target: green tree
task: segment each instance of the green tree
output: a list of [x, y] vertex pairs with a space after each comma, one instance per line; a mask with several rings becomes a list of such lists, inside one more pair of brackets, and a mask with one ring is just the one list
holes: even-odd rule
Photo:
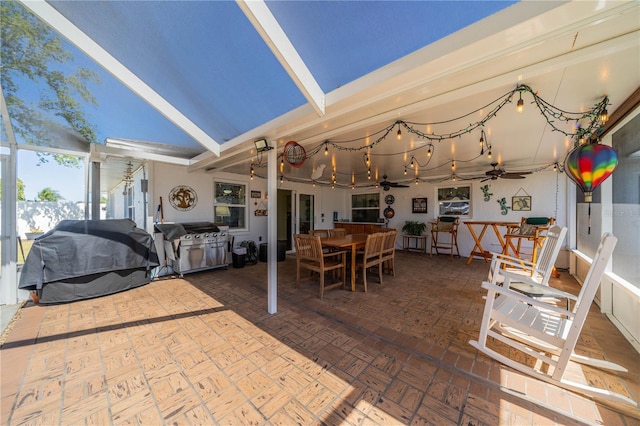
[[[61, 119], [90, 143], [97, 142], [94, 127], [88, 120], [79, 100], [95, 105], [97, 102], [86, 85], [90, 82], [98, 82], [97, 74], [90, 70], [82, 67], [72, 69], [73, 54], [65, 49], [60, 36], [28, 11], [20, 3], [10, 0], [0, 2], [1, 55], [0, 72], [0, 79], [8, 110], [15, 131], [27, 144], [44, 145], [51, 145], [53, 132], [50, 130], [59, 127], [51, 118]], [[34, 105], [19, 97], [20, 82], [30, 79], [38, 85], [40, 98]], [[79, 165], [79, 158], [56, 154], [50, 154], [58, 163], [64, 165]]]
[[57, 201], [62, 200], [64, 199], [59, 192], [48, 187], [47, 187], [38, 192], [37, 197], [39, 201]]
[[[24, 184], [21, 179], [17, 178], [17, 201], [25, 201], [24, 188]], [[2, 199], [2, 181], [0, 178], [0, 199]]]

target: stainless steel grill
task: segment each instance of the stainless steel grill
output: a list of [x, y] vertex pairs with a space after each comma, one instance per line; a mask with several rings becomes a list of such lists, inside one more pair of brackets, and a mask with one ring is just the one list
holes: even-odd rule
[[165, 251], [167, 258], [171, 263], [173, 270], [182, 276], [186, 273], [223, 267], [228, 267], [228, 253], [229, 227], [217, 225], [210, 222], [191, 222], [193, 223], [170, 224], [156, 224], [156, 230], [162, 233], [165, 241]]

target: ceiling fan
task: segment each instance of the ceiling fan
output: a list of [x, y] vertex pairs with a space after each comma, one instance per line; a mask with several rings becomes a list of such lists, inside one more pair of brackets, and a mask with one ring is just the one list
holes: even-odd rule
[[389, 191], [391, 187], [392, 188], [407, 188], [410, 186], [393, 182], [387, 181], [387, 174], [383, 175], [383, 179], [379, 184], [383, 189], [385, 191]]
[[485, 172], [486, 177], [481, 182], [489, 180], [495, 180], [499, 178], [508, 179], [524, 179], [526, 175], [531, 174], [531, 172], [507, 172], [502, 168], [496, 168], [500, 164], [496, 162], [491, 163], [492, 170]]

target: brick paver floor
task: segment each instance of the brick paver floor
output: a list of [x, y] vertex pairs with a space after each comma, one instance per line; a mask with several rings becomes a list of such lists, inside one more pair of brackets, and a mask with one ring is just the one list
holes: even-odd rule
[[[477, 352], [467, 341], [477, 338], [483, 305], [481, 285], [489, 266], [480, 260], [466, 266], [465, 260], [397, 252], [395, 278], [385, 274], [382, 286], [372, 274], [368, 293], [333, 289], [320, 301], [317, 284], [311, 277], [295, 289], [295, 260], [292, 255], [278, 265], [278, 314], [267, 314], [266, 263], [241, 268], [193, 273], [181, 278], [163, 278], [136, 289], [104, 297], [58, 305], [25, 305], [6, 334], [0, 354], [1, 370], [1, 424], [211, 424], [246, 425], [276, 424], [415, 425], [579, 424], [640, 425], [638, 408], [600, 403], [515, 372]], [[576, 350], [627, 366], [628, 373], [614, 373], [572, 364], [572, 376], [627, 395], [636, 400], [640, 397], [640, 356], [594, 304]], [[578, 293], [578, 284], [565, 272], [551, 284]]]

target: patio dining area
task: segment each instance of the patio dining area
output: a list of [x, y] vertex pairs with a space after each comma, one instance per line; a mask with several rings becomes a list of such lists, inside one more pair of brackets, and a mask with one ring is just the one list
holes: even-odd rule
[[[359, 282], [355, 292], [338, 288], [326, 291], [323, 299], [318, 298], [318, 281], [306, 280], [296, 289], [296, 255], [278, 263], [278, 314], [267, 314], [267, 263], [159, 279], [141, 287], [104, 297], [57, 305], [34, 305], [31, 301], [22, 307], [3, 335], [0, 357], [2, 399], [0, 423], [5, 424], [212, 424], [443, 425], [599, 424], [624, 425], [640, 424], [638, 407], [599, 402], [518, 373], [481, 354], [467, 342], [478, 337], [486, 292], [479, 285], [487, 278], [488, 264], [480, 260], [467, 264], [467, 258], [432, 257], [396, 250], [395, 276], [385, 275], [383, 285], [371, 273], [367, 294]], [[629, 372], [611, 372], [571, 363], [571, 378], [619, 392], [637, 401], [640, 397], [640, 356], [594, 303], [576, 348], [576, 352], [622, 364]], [[563, 270], [558, 278], [551, 278], [550, 285], [578, 294], [579, 284]]]

